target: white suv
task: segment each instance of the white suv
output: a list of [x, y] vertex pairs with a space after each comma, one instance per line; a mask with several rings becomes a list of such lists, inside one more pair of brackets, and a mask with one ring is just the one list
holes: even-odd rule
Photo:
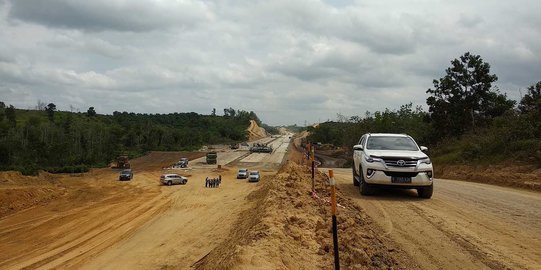
[[178, 175], [179, 174], [165, 174], [160, 176], [160, 181], [163, 185], [167, 185], [170, 186], [174, 184], [185, 184], [189, 181], [188, 180], [186, 177]]
[[359, 187], [361, 195], [372, 195], [376, 186], [387, 186], [412, 189], [417, 189], [419, 197], [426, 198], [430, 198], [433, 193], [433, 168], [430, 158], [423, 152], [429, 149], [423, 146], [419, 147], [411, 136], [403, 134], [375, 133], [373, 134], [369, 133], [362, 136], [358, 144], [353, 147], [353, 184]]

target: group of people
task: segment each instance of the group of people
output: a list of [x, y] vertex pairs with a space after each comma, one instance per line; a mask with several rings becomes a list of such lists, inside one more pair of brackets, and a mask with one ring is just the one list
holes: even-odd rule
[[210, 178], [206, 177], [205, 182], [205, 187], [212, 188], [219, 187], [219, 186], [221, 183], [221, 176], [220, 174], [218, 178]]

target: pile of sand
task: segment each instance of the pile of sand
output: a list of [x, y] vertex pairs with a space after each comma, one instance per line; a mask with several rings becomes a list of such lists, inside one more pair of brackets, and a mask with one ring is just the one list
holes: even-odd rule
[[56, 176], [45, 172], [40, 173], [39, 176], [23, 176], [20, 172], [9, 171], [5, 172], [0, 172], [0, 218], [16, 212], [22, 210], [38, 205], [43, 205], [62, 196], [66, 193], [66, 190], [58, 180]]
[[250, 125], [247, 129], [248, 133], [248, 137], [249, 141], [253, 141], [261, 139], [269, 136], [265, 129], [261, 127], [259, 127], [256, 121], [252, 120], [250, 120]]
[[[264, 177], [260, 183], [261, 188], [249, 195], [249, 199], [256, 206], [245, 211], [234, 226], [229, 237], [195, 265], [195, 269], [333, 269], [333, 253], [330, 206], [323, 198], [329, 197], [325, 174], [318, 173], [316, 179], [320, 199], [313, 199], [310, 192], [311, 183], [309, 169], [289, 161], [278, 175]], [[376, 227], [365, 213], [352, 202], [338, 194], [338, 202], [346, 208], [340, 208], [338, 216], [339, 242], [341, 265], [344, 269], [395, 268], [399, 263], [393, 258], [398, 249], [383, 239], [374, 231]]]

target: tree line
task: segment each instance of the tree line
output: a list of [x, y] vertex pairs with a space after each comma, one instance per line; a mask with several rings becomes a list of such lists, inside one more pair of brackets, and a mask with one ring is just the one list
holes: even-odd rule
[[207, 144], [239, 142], [247, 139], [246, 129], [251, 119], [261, 123], [256, 113], [228, 108], [226, 114], [219, 116], [215, 114], [205, 115], [194, 113], [144, 114], [115, 111], [112, 115], [97, 114], [94, 108], [90, 107], [86, 113], [78, 113], [57, 111], [55, 104], [50, 103], [41, 110], [22, 110], [0, 102], [0, 170], [18, 170], [26, 174], [34, 174], [41, 169], [53, 172], [79, 172], [86, 171], [91, 167], [99, 167], [106, 166], [119, 155], [128, 154], [131, 158], [152, 150], [170, 151], [193, 150]]
[[445, 70], [445, 76], [433, 82], [433, 87], [425, 91], [430, 95], [427, 99], [428, 111], [424, 111], [421, 106], [413, 108], [412, 103], [406, 104], [395, 110], [385, 109], [384, 111], [366, 112], [364, 116], [355, 116], [349, 117], [338, 115], [337, 120], [321, 123], [318, 128], [308, 128], [311, 133], [308, 140], [315, 142], [331, 143], [337, 145], [351, 148], [365, 132], [373, 132], [407, 133], [413, 137], [421, 144], [432, 147], [431, 155], [443, 162], [451, 163], [472, 162], [487, 163], [508, 160], [541, 164], [541, 101], [541, 81], [529, 86], [519, 102], [510, 99], [492, 84], [499, 78], [490, 72], [490, 64], [485, 62], [479, 55], [466, 53], [458, 58], [451, 61], [451, 66]]

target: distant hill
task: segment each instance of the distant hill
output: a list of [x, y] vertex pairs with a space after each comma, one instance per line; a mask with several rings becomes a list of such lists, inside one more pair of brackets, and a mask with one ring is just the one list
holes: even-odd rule
[[193, 112], [187, 113], [148, 114], [121, 112], [116, 111], [111, 115], [106, 115], [91, 113], [77, 113], [61, 111], [23, 110], [3, 106], [0, 110], [0, 170], [17, 170], [27, 174], [34, 174], [40, 169], [57, 172], [76, 172], [88, 170], [89, 167], [106, 166], [118, 155], [126, 154], [132, 157], [139, 156], [148, 151], [176, 151], [197, 149], [206, 144], [228, 143], [244, 141], [254, 134], [264, 135], [254, 126], [251, 134], [246, 129], [255, 123], [254, 119], [258, 119], [255, 113], [228, 108], [224, 116], [198, 114]]

